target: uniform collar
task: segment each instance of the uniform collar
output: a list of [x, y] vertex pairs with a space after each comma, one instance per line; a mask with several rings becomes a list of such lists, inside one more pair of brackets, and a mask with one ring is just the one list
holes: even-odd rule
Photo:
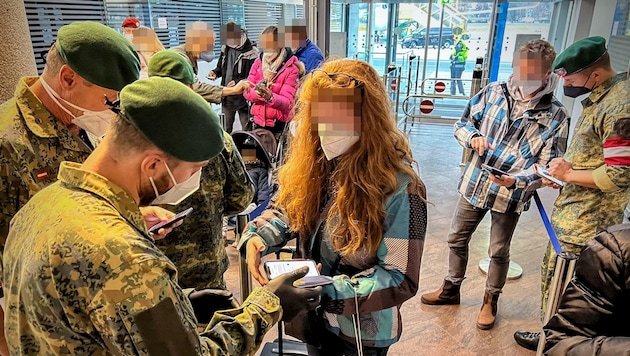
[[627, 73], [626, 72], [622, 73], [619, 73], [614, 76], [610, 78], [600, 85], [598, 87], [594, 88], [590, 95], [581, 102], [584, 107], [590, 106], [598, 102], [610, 91], [613, 86], [622, 81], [627, 80]]
[[120, 214], [124, 218], [138, 230], [148, 236], [146, 225], [138, 206], [134, 200], [124, 189], [110, 181], [106, 178], [94, 172], [82, 169], [81, 164], [66, 161], [61, 163], [58, 178], [63, 184], [87, 191], [100, 197], [110, 203]]
[[90, 153], [91, 151], [87, 145], [83, 142], [58, 120], [52, 114], [32, 91], [30, 87], [40, 78], [36, 77], [22, 77], [18, 83], [15, 93], [16, 103], [21, 114], [24, 119], [26, 127], [36, 136], [43, 138], [58, 138], [60, 143], [65, 149]]

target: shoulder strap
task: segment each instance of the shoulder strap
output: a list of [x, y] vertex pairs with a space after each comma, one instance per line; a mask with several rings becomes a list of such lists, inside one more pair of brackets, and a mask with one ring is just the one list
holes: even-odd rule
[[508, 90], [507, 85], [504, 81], [502, 84], [501, 82], [501, 86], [503, 93], [508, 105], [508, 114], [510, 118], [511, 116], [512, 110], [512, 106], [511, 97]]

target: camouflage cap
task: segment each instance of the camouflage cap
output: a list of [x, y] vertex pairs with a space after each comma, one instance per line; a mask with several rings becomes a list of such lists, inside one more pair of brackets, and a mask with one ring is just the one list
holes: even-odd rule
[[167, 50], [163, 50], [152, 56], [148, 64], [147, 71], [149, 77], [157, 76], [160, 77], [168, 77], [179, 81], [190, 86], [195, 83], [195, 75], [192, 67], [188, 61], [181, 55], [175, 52]]
[[140, 68], [139, 57], [128, 40], [116, 31], [100, 23], [88, 21], [70, 23], [60, 28], [57, 36], [56, 47], [60, 56], [68, 66], [83, 78], [91, 83], [102, 87], [119, 91], [126, 85], [131, 83], [139, 78]]
[[553, 69], [555, 73], [561, 76], [569, 75], [577, 73], [587, 68], [593, 64], [607, 52], [606, 45], [606, 40], [602, 37], [598, 36], [594, 36], [579, 40], [568, 47], [559, 55], [558, 55], [553, 64]]
[[144, 80], [139, 80], [125, 87], [120, 94], [120, 108], [124, 116], [128, 120], [151, 142], [161, 150], [178, 159], [189, 162], [200, 162], [215, 157], [224, 149], [223, 136], [223, 131], [217, 115], [206, 100], [185, 85], [171, 78], [152, 77]]

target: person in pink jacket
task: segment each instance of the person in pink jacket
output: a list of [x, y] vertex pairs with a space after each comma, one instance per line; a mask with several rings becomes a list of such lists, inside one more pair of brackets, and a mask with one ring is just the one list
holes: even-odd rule
[[293, 117], [292, 110], [300, 76], [304, 73], [304, 66], [292, 52], [290, 48], [283, 46], [283, 42], [278, 36], [278, 26], [268, 26], [261, 32], [259, 44], [263, 52], [255, 61], [249, 73], [248, 80], [257, 86], [243, 93], [245, 99], [252, 103], [251, 112], [254, 123], [254, 128], [263, 127], [268, 129], [276, 134], [280, 133], [284, 127]]

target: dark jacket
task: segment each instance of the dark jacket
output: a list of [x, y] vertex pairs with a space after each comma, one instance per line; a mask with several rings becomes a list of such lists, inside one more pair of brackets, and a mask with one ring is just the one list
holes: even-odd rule
[[306, 71], [306, 74], [319, 67], [323, 63], [324, 59], [323, 53], [318, 46], [308, 39], [307, 39], [304, 47], [299, 47], [295, 52], [295, 54], [302, 63], [304, 63]]
[[[234, 48], [224, 45], [221, 48], [221, 53], [218, 59], [217, 66], [213, 71], [217, 78], [221, 77], [221, 86], [227, 86], [228, 81], [225, 74], [231, 72], [232, 74], [232, 80], [236, 83], [247, 78], [254, 62], [258, 58], [259, 52], [257, 48], [253, 47], [251, 42], [248, 38], [240, 48]], [[222, 97], [222, 104], [237, 110], [247, 107], [247, 102], [242, 95], [231, 95]], [[236, 52], [236, 58], [234, 62], [228, 61], [230, 52]]]
[[558, 312], [547, 324], [544, 328], [546, 336], [545, 354], [553, 355], [630, 355], [630, 329], [628, 322], [630, 315], [630, 224], [611, 226], [605, 231], [598, 234], [594, 239], [590, 240], [582, 251], [576, 266], [575, 276], [566, 289], [562, 298]]
[[255, 193], [253, 202], [258, 206], [272, 196], [272, 185], [270, 184], [269, 169], [262, 164], [246, 164], [247, 169], [247, 173], [248, 173], [255, 186]]

